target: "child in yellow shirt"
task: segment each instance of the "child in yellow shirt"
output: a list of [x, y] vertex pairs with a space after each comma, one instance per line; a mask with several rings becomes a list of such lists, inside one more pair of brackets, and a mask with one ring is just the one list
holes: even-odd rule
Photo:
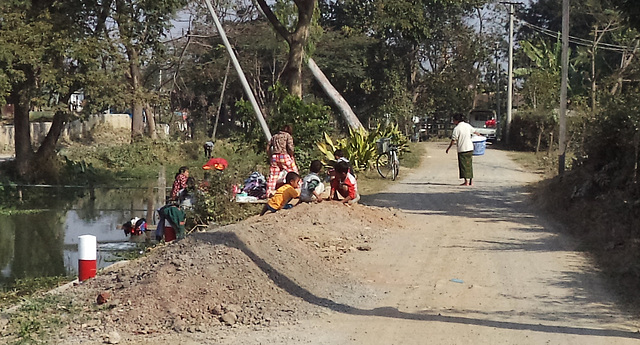
[[278, 188], [273, 196], [269, 200], [262, 210], [260, 214], [262, 216], [268, 211], [273, 213], [281, 209], [287, 209], [291, 207], [289, 203], [292, 199], [299, 197], [299, 193], [298, 189], [299, 187], [300, 177], [297, 173], [293, 172], [288, 172], [285, 178], [285, 184]]

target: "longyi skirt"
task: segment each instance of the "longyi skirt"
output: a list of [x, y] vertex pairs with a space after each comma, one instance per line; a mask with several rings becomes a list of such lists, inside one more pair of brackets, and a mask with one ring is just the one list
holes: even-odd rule
[[472, 163], [473, 151], [464, 152], [458, 153], [459, 177], [469, 179], [473, 178], [473, 168]]

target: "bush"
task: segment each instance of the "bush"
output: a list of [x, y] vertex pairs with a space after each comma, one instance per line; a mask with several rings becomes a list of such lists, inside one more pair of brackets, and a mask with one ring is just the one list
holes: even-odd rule
[[[191, 215], [195, 218], [197, 223], [215, 222], [219, 224], [227, 224], [242, 220], [249, 216], [257, 214], [259, 210], [259, 206], [248, 204], [239, 204], [232, 200], [233, 196], [231, 191], [234, 184], [241, 184], [254, 170], [268, 175], [268, 165], [262, 150], [257, 152], [247, 145], [238, 145], [231, 142], [218, 140], [214, 148], [214, 156], [225, 158], [230, 166], [222, 172], [218, 171], [209, 171], [208, 182], [209, 186], [206, 192], [196, 202], [195, 210]], [[198, 169], [194, 169], [196, 179], [204, 179], [205, 171]]]
[[[512, 147], [519, 150], [527, 151], [546, 150], [554, 143], [550, 143], [550, 133], [554, 133], [554, 138], [557, 138], [556, 123], [556, 116], [549, 110], [531, 110], [518, 112], [514, 117], [512, 121], [509, 142]], [[540, 144], [537, 143], [540, 138]]]
[[[268, 106], [269, 115], [266, 122], [273, 134], [277, 133], [284, 125], [289, 124], [293, 126], [293, 136], [295, 147], [296, 162], [300, 168], [308, 166], [311, 160], [315, 159], [316, 143], [322, 140], [323, 133], [329, 130], [330, 114], [330, 108], [326, 106], [304, 101], [292, 95], [279, 83], [269, 89], [274, 100], [272, 104]], [[253, 109], [248, 101], [239, 101], [236, 103], [237, 111], [243, 116], [244, 122], [248, 124], [248, 128], [243, 134], [242, 141], [251, 143], [257, 151], [264, 152], [267, 143], [255, 118]]]
[[377, 150], [377, 141], [381, 138], [390, 138], [392, 144], [398, 146], [398, 151], [400, 156], [409, 149], [407, 138], [400, 132], [396, 124], [384, 127], [380, 125], [374, 130], [368, 132], [363, 129], [357, 130], [350, 130], [348, 137], [335, 141], [335, 142], [325, 133], [324, 141], [317, 144], [318, 148], [325, 155], [325, 163], [335, 160], [334, 154], [335, 150], [340, 149], [344, 151], [345, 156], [350, 162], [356, 171], [361, 171], [371, 168], [378, 155]]
[[638, 158], [636, 154], [639, 147], [640, 131], [640, 96], [636, 93], [621, 96], [608, 98], [602, 101], [601, 113], [591, 121], [588, 122], [584, 145], [584, 150], [586, 158], [584, 163], [591, 172], [601, 172], [607, 174], [610, 180], [618, 187], [623, 187], [632, 181]]

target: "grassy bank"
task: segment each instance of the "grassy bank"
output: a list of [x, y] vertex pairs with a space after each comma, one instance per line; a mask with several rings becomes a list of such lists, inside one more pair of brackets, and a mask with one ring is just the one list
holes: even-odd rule
[[[372, 169], [362, 172], [358, 174], [358, 184], [359, 192], [363, 195], [368, 195], [375, 194], [389, 186], [390, 184], [395, 182], [389, 179], [382, 179], [373, 166]], [[404, 152], [400, 159], [400, 171], [397, 178], [401, 179], [412, 169], [416, 168], [420, 165], [422, 156], [424, 155], [427, 146], [423, 143], [409, 143], [409, 152]]]

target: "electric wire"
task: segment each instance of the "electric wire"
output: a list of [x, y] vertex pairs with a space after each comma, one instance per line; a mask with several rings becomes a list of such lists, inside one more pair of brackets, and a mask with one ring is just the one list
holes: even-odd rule
[[[560, 32], [555, 32], [551, 30], [544, 28], [520, 19], [516, 19], [520, 24], [527, 27], [532, 29], [537, 32], [551, 37], [557, 38], [560, 36]], [[600, 49], [622, 53], [634, 51], [636, 49], [633, 47], [625, 46], [606, 43], [599, 43], [595, 46]], [[594, 45], [593, 42], [585, 39], [573, 36], [569, 36], [569, 42], [576, 45], [593, 48]]]

